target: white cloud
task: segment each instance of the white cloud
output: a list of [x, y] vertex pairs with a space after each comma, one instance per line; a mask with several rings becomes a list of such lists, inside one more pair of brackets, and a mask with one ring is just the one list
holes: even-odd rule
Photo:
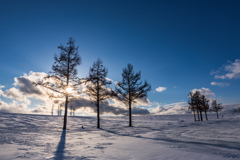
[[206, 98], [210, 100], [210, 103], [214, 98], [215, 100], [215, 93], [213, 92], [208, 88], [201, 87], [203, 88], [201, 89], [194, 89], [190, 91], [193, 93], [197, 91], [201, 92], [199, 93], [206, 96]]
[[216, 86], [224, 87], [225, 86], [229, 86], [230, 84], [229, 83], [219, 82], [211, 82], [211, 85]]
[[11, 113], [29, 113], [28, 106], [28, 104], [22, 103], [20, 103], [16, 101], [12, 101], [11, 103], [7, 103], [3, 101], [0, 98], [0, 112]]
[[113, 80], [107, 77], [105, 79], [109, 81], [113, 82]]
[[234, 62], [228, 61], [229, 65], [224, 65], [224, 66], [219, 68], [216, 72], [214, 69], [211, 73], [211, 75], [215, 75], [214, 78], [217, 79], [236, 79], [240, 77], [240, 59], [236, 59]]
[[166, 90], [168, 88], [164, 87], [159, 87], [155, 89], [157, 92], [162, 92]]
[[151, 106], [151, 102], [150, 101], [147, 97], [142, 97], [144, 98], [139, 99], [138, 98], [134, 104], [134, 106]]
[[163, 106], [159, 106], [155, 108], [151, 108], [150, 113], [156, 115], [168, 115], [181, 114], [185, 114], [189, 113], [188, 108], [188, 104], [185, 102], [177, 102], [179, 103], [174, 103], [165, 105]]
[[1, 90], [6, 87], [2, 85], [0, 85], [0, 96], [3, 95], [4, 92]]
[[[24, 74], [23, 76], [17, 77], [14, 78], [14, 86], [11, 88], [3, 90], [4, 86], [0, 86], [0, 93], [3, 97], [8, 99], [8, 103], [4, 102], [1, 98], [0, 101], [0, 112], [4, 112], [23, 113], [39, 113], [43, 114], [50, 113], [51, 105], [52, 107], [53, 101], [47, 95], [44, 89], [39, 86], [34, 86], [33, 82], [46, 76], [48, 74], [41, 72], [34, 72], [30, 71], [29, 74]], [[41, 106], [40, 105], [39, 107], [37, 103], [32, 104], [32, 100], [33, 102], [35, 100], [41, 100], [42, 102]], [[40, 109], [41, 107], [41, 112], [40, 113]], [[39, 110], [38, 112], [35, 110]]]
[[31, 102], [20, 90], [13, 87], [14, 88], [11, 88], [7, 90], [4, 91], [2, 95], [3, 95], [3, 97], [10, 99], [19, 100], [17, 101], [24, 102], [26, 104], [30, 104]]

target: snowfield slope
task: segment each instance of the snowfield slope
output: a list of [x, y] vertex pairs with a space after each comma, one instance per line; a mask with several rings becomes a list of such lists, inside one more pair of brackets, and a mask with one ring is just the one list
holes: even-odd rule
[[209, 115], [209, 121], [198, 122], [194, 122], [192, 115], [151, 116], [133, 116], [133, 127], [128, 127], [128, 117], [104, 117], [101, 121], [101, 129], [96, 129], [96, 118], [92, 117], [68, 117], [67, 131], [62, 131], [63, 117], [53, 116], [13, 114], [0, 113], [0, 160], [45, 160], [43, 159], [51, 160], [109, 160], [167, 160], [181, 159], [184, 160], [193, 160], [197, 159], [203, 160], [240, 159], [240, 114], [230, 115], [226, 115], [220, 119], [216, 119], [216, 115]]

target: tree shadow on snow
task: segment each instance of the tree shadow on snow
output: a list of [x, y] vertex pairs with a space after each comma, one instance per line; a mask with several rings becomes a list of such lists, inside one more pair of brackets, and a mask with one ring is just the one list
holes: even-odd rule
[[58, 143], [57, 149], [55, 153], [55, 157], [54, 160], [63, 160], [64, 158], [65, 144], [66, 134], [66, 130], [63, 130], [62, 133], [59, 144]]
[[221, 142], [221, 141], [215, 144], [210, 142], [201, 142], [189, 141], [185, 141], [176, 139], [166, 138], [159, 138], [149, 137], [145, 137], [137, 135], [126, 134], [118, 133], [118, 132], [106, 129], [102, 129], [102, 128], [100, 129], [106, 132], [114, 134], [120, 136], [133, 137], [143, 139], [147, 139], [161, 141], [169, 142], [173, 144], [190, 144], [205, 147], [209, 148], [208, 147], [208, 146], [221, 148], [224, 149], [229, 149], [240, 150], [240, 144], [237, 142], [228, 142], [228, 145], [227, 142]]

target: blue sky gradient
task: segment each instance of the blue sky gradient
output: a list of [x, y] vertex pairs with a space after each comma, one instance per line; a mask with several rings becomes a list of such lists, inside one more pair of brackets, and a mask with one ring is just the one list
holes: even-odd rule
[[[3, 0], [0, 3], [0, 68], [1, 78], [0, 85], [4, 85], [6, 89], [11, 87], [14, 82], [14, 77], [18, 77], [31, 71], [36, 72], [49, 72], [54, 61], [53, 57], [55, 53], [60, 53], [56, 46], [67, 43], [69, 37], [73, 37], [79, 47], [79, 53], [82, 58], [82, 63], [78, 68], [79, 77], [86, 77], [90, 67], [95, 60], [100, 57], [108, 69], [108, 77], [116, 81], [121, 80], [122, 67], [126, 67], [127, 63], [133, 64], [135, 72], [141, 70], [143, 80], [147, 80], [152, 86], [152, 90], [148, 96], [149, 100], [161, 104], [168, 104], [186, 101], [188, 100], [187, 94], [193, 89], [209, 88], [222, 103], [240, 103], [240, 81], [238, 77], [230, 79], [215, 79], [211, 72], [227, 65], [240, 58], [240, 1], [236, 0], [227, 1], [219, 0], [193, 0], [148, 1], [137, 0], [129, 1], [117, 1], [113, 0], [95, 1], [96, 0], [86, 1], [73, 0], [67, 1], [31, 1], [24, 0], [20, 1], [16, 0], [11, 1]], [[229, 85], [224, 87], [211, 85], [211, 82], [220, 82], [229, 83]], [[168, 88], [164, 91], [159, 93], [155, 90], [159, 86]]]

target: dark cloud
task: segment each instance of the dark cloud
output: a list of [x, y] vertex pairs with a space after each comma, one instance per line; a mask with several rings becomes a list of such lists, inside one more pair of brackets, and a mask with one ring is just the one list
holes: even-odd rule
[[147, 109], [135, 107], [132, 109], [132, 114], [141, 115], [143, 115], [150, 114], [150, 113]]
[[[100, 104], [100, 113], [103, 114], [123, 115], [127, 115], [128, 114], [128, 110], [124, 108], [118, 107], [116, 107], [108, 102], [109, 101], [105, 101], [101, 103]], [[95, 103], [91, 102], [91, 101], [85, 98], [80, 97], [80, 98], [73, 100], [69, 106], [70, 108], [71, 104], [75, 109], [85, 108], [89, 108], [93, 111], [91, 112], [97, 113], [97, 109]], [[134, 107], [132, 110], [132, 114], [136, 114], [140, 115], [145, 114], [149, 114], [149, 111], [146, 109], [145, 109]]]
[[14, 99], [21, 101], [27, 98], [22, 94], [23, 93], [18, 90], [19, 89], [13, 88], [8, 89], [10, 90], [5, 90], [3, 94], [4, 97]]
[[59, 100], [53, 100], [54, 105], [55, 104], [58, 104], [62, 102]]
[[11, 113], [13, 112], [9, 109], [5, 108], [0, 108], [0, 113]]
[[28, 79], [24, 77], [18, 77], [20, 78], [16, 78], [16, 84], [19, 88], [20, 91], [28, 95], [32, 95], [33, 94], [38, 95], [42, 95], [42, 92]]
[[49, 110], [48, 109], [48, 108], [44, 106], [45, 107], [39, 107], [32, 110], [31, 112], [36, 113], [43, 113]]

